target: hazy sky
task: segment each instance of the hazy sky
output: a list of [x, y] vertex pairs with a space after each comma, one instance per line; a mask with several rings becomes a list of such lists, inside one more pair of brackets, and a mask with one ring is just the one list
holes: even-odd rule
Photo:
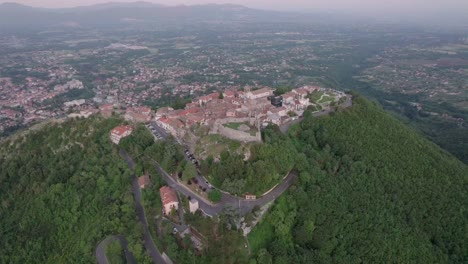
[[[291, 10], [298, 10], [311, 9], [349, 11], [355, 12], [376, 11], [397, 11], [407, 13], [418, 11], [418, 13], [427, 11], [436, 12], [438, 11], [447, 12], [453, 11], [458, 13], [466, 11], [468, 17], [468, 0], [145, 0], [148, 2], [152, 2], [171, 5], [186, 4], [223, 3], [231, 3], [244, 5], [250, 7], [268, 9]], [[49, 7], [68, 7], [110, 2], [113, 0], [9, 0], [0, 0], [0, 2], [15, 2], [32, 6]], [[133, 2], [137, 0], [120, 0], [114, 2]]]

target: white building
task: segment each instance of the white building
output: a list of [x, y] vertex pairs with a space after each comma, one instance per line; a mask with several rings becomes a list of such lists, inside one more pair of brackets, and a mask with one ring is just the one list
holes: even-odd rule
[[120, 140], [125, 137], [130, 136], [133, 130], [134, 129], [130, 126], [119, 126], [115, 128], [111, 131], [110, 140], [115, 144], [119, 144]]
[[63, 104], [67, 107], [78, 106], [80, 106], [86, 103], [85, 99], [77, 99], [79, 100], [68, 101], [70, 102], [66, 102]]
[[94, 112], [89, 110], [83, 110], [85, 111], [80, 111], [80, 113], [72, 113], [68, 115], [68, 117], [73, 118], [78, 117], [82, 117], [87, 118], [94, 114]]
[[189, 202], [189, 207], [190, 213], [194, 213], [199, 209], [199, 205], [198, 200], [192, 198]]

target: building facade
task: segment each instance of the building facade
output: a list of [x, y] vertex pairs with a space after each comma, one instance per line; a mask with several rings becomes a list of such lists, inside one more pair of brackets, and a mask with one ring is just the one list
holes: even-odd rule
[[134, 129], [130, 126], [119, 126], [115, 128], [111, 131], [110, 140], [115, 144], [119, 144], [120, 140], [125, 137], [130, 136], [133, 130]]

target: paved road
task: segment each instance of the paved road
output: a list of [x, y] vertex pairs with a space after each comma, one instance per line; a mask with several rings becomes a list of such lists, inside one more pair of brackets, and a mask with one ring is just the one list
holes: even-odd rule
[[150, 123], [161, 137], [165, 139], [168, 137], [169, 137], [169, 135], [167, 131], [159, 126], [157, 124], [155, 121], [151, 121]]
[[137, 263], [132, 253], [128, 249], [128, 242], [123, 235], [116, 235], [114, 236], [110, 236], [105, 239], [99, 243], [96, 249], [96, 257], [99, 264], [109, 264], [109, 262], [107, 258], [106, 253], [107, 246], [111, 243], [115, 241], [120, 241], [121, 244], [126, 258], [126, 262], [129, 264], [135, 264]]
[[297, 176], [297, 172], [294, 171], [288, 174], [288, 176], [283, 179], [283, 181], [267, 194], [255, 200], [246, 200], [226, 193], [222, 193], [222, 198], [219, 203], [213, 204], [170, 176], [156, 161], [155, 164], [156, 168], [160, 173], [167, 184], [181, 194], [195, 198], [198, 200], [200, 209], [206, 214], [212, 216], [220, 214], [226, 206], [230, 206], [239, 210], [242, 215], [244, 215], [252, 211], [255, 206], [262, 206], [278, 198], [283, 192], [287, 190]]
[[[154, 263], [161, 264], [167, 263], [166, 262], [157, 248], [151, 236], [144, 208], [141, 203], [141, 191], [138, 183], [138, 179], [134, 173], [133, 178], [132, 184], [136, 209], [138, 218], [144, 229], [144, 233], [143, 236], [145, 248], [146, 248]], [[125, 160], [130, 169], [134, 169], [134, 163], [130, 156], [123, 150], [120, 150], [120, 154]]]

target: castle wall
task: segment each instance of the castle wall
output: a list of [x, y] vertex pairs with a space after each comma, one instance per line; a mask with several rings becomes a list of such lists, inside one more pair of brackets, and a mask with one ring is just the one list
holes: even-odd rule
[[231, 123], [241, 123], [246, 122], [251, 123], [255, 120], [251, 118], [225, 118], [223, 119], [218, 119], [213, 126], [213, 129], [209, 132], [212, 134], [220, 134], [228, 138], [239, 141], [248, 142], [261, 142], [261, 134], [259, 128], [254, 137], [249, 132], [245, 132], [229, 128], [224, 126], [224, 124]]

